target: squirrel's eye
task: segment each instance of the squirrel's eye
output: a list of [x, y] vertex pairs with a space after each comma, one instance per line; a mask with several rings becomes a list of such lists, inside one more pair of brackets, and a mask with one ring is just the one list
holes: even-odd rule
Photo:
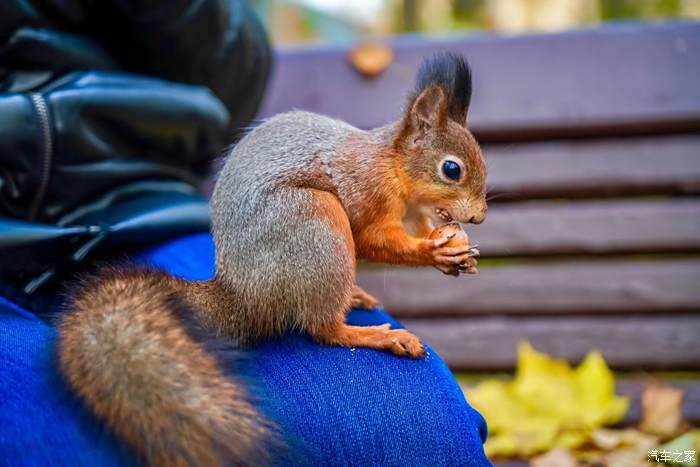
[[461, 173], [461, 169], [459, 165], [455, 162], [450, 160], [445, 160], [442, 165], [442, 170], [444, 175], [449, 179], [455, 181], [459, 181]]

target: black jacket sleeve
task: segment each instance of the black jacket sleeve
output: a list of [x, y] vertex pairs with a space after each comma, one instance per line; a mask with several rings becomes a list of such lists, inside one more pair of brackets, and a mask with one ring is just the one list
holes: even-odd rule
[[0, 285], [19, 279], [21, 289], [31, 293], [55, 277], [77, 267], [100, 252], [208, 228], [207, 203], [198, 190], [212, 160], [230, 143], [236, 131], [252, 120], [262, 98], [270, 67], [270, 51], [264, 31], [248, 5], [240, 0], [9, 0], [0, 2]]
[[246, 1], [237, 0], [7, 0], [0, 3], [0, 40], [4, 44], [0, 51], [0, 68], [19, 70], [121, 70], [209, 88], [223, 103], [230, 113], [229, 129], [234, 132], [252, 119], [263, 96], [271, 63], [270, 50], [264, 29]]

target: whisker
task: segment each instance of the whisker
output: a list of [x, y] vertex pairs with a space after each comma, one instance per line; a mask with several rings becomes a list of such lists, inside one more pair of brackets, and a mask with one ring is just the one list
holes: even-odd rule
[[487, 195], [486, 200], [489, 201], [497, 199], [504, 198], [518, 197], [522, 194], [521, 193], [516, 191], [510, 191], [512, 192], [507, 192], [487, 193]]

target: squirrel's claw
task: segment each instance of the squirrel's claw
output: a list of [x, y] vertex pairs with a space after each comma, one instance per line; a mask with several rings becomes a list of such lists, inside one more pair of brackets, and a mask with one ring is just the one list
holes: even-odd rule
[[477, 260], [470, 256], [467, 260], [457, 266], [457, 270], [461, 273], [471, 274], [475, 274], [478, 272], [477, 267]]

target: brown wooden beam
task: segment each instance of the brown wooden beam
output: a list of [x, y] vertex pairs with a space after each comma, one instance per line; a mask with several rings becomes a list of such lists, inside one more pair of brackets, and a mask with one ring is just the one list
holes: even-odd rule
[[499, 267], [482, 268], [477, 275], [463, 275], [457, 278], [446, 276], [432, 268], [385, 268], [361, 269], [358, 273], [358, 283], [379, 299], [390, 313], [404, 317], [468, 316], [491, 314], [536, 314], [631, 313], [645, 313], [662, 312], [669, 314], [700, 310], [700, 259], [677, 259], [673, 260], [610, 260], [527, 262]]
[[467, 55], [473, 68], [474, 92], [469, 118], [470, 125], [483, 142], [494, 142], [608, 135], [661, 133], [700, 130], [700, 64], [697, 58], [700, 46], [700, 26], [696, 23], [669, 23], [649, 25], [623, 25], [556, 34], [532, 35], [506, 38], [481, 35], [473, 35], [434, 40], [419, 37], [397, 38], [390, 41], [395, 50], [396, 61], [379, 77], [372, 79], [364, 78], [352, 68], [346, 59], [347, 48], [339, 47], [299, 49], [278, 52], [276, 66], [261, 115], [265, 117], [292, 109], [305, 109], [337, 117], [363, 128], [381, 126], [397, 117], [412, 86], [416, 70], [422, 59], [436, 50], [453, 50]]
[[700, 134], [696, 134], [648, 137], [586, 140], [571, 140], [484, 146], [484, 152], [489, 168], [488, 183], [495, 202], [533, 198], [589, 197], [596, 198], [624, 195], [651, 194], [700, 194]]
[[574, 316], [569, 317], [499, 316], [475, 317], [470, 318], [408, 319], [402, 321], [405, 326], [423, 338], [446, 362], [454, 370], [509, 370], [515, 367], [517, 342], [527, 340], [538, 350], [572, 362], [578, 362], [590, 351], [596, 349], [601, 351], [606, 361], [612, 368], [635, 370], [681, 369], [700, 369], [700, 314], [684, 314], [682, 315]]
[[473, 241], [478, 243], [484, 257], [495, 256], [500, 257], [542, 255], [592, 255], [634, 253], [659, 253], [700, 251], [700, 199], [695, 198], [686, 199], [571, 202], [547, 201], [493, 205], [485, 223], [477, 226], [467, 226], [466, 229]]

